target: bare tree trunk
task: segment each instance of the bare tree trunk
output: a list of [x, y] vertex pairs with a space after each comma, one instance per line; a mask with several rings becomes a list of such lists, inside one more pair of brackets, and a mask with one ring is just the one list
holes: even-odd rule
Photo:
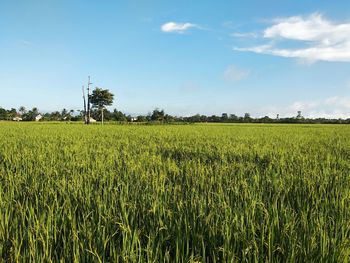
[[90, 102], [90, 86], [92, 83], [90, 81], [90, 76], [88, 76], [88, 85], [87, 90], [88, 92], [87, 97], [88, 95], [87, 104], [87, 113], [88, 117], [87, 124], [90, 124], [91, 115]]
[[84, 86], [82, 86], [83, 99], [84, 103], [84, 123], [87, 124], [87, 116], [86, 105], [86, 101], [84, 89]]
[[87, 124], [90, 124], [91, 115], [90, 106], [90, 94], [89, 89], [88, 87], [88, 92], [87, 107]]
[[101, 110], [101, 114], [102, 126], [104, 122], [104, 109], [102, 106]]

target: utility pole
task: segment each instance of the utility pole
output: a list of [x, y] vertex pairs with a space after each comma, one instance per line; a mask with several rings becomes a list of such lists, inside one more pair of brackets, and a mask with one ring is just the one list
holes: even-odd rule
[[86, 101], [84, 88], [84, 84], [82, 87], [82, 91], [84, 104], [84, 123], [87, 124], [87, 116]]
[[88, 96], [87, 105], [87, 124], [90, 124], [91, 115], [90, 104], [90, 86], [92, 83], [90, 81], [90, 76], [88, 76], [88, 82], [87, 91], [88, 95], [86, 96]]

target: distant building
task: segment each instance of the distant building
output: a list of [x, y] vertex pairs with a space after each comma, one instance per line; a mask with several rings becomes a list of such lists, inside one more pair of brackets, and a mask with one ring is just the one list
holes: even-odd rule
[[40, 114], [39, 114], [35, 117], [35, 121], [39, 121], [44, 117]]
[[90, 123], [96, 123], [97, 121], [91, 117], [90, 118]]
[[138, 120], [138, 118], [136, 117], [131, 117], [130, 120], [132, 122], [134, 122]]
[[13, 118], [13, 121], [18, 121], [16, 122], [22, 121], [22, 118], [18, 116], [17, 116]]

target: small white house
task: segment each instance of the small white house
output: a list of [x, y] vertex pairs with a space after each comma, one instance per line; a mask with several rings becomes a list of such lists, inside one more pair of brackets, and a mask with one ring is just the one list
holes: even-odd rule
[[44, 117], [40, 114], [39, 114], [35, 117], [35, 121], [39, 121]]
[[136, 117], [131, 117], [130, 121], [131, 119], [131, 122], [135, 122], [139, 119]]
[[96, 120], [91, 117], [90, 118], [90, 123], [96, 123]]
[[22, 121], [22, 118], [18, 116], [17, 116], [13, 118], [13, 121], [18, 121], [16, 122]]

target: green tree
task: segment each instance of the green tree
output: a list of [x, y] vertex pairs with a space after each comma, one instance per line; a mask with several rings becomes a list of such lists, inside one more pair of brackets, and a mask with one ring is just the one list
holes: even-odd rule
[[89, 98], [90, 98], [90, 101], [93, 107], [96, 108], [101, 111], [101, 117], [102, 123], [103, 125], [104, 118], [104, 114], [103, 112], [106, 106], [108, 106], [112, 105], [114, 98], [114, 94], [113, 94], [107, 89], [103, 89], [96, 87], [93, 91]]
[[20, 106], [18, 110], [20, 113], [22, 117], [26, 112], [26, 108], [24, 106]]
[[0, 120], [6, 120], [8, 116], [8, 113], [6, 109], [0, 107]]
[[164, 110], [159, 110], [157, 107], [154, 111], [153, 109], [153, 112], [151, 116], [151, 120], [154, 121], [164, 121], [165, 115], [165, 114]]
[[252, 119], [250, 114], [249, 113], [245, 113], [244, 116], [244, 122], [251, 122]]
[[67, 118], [68, 113], [67, 109], [63, 108], [63, 110], [61, 112], [61, 116], [62, 120], [66, 120]]
[[32, 110], [31, 110], [34, 115], [38, 115], [39, 113], [39, 111], [37, 107], [33, 107]]
[[227, 122], [229, 118], [227, 113], [222, 113], [221, 121], [226, 122]]
[[119, 111], [116, 109], [115, 108], [111, 114], [111, 116], [112, 120], [117, 121], [127, 121], [127, 119], [125, 115], [125, 114], [120, 111]]
[[52, 112], [50, 115], [50, 120], [52, 120], [57, 121], [61, 119], [61, 113], [58, 111], [54, 111], [56, 112]]
[[137, 122], [147, 122], [147, 120], [146, 116], [140, 115], [138, 116], [137, 117]]
[[8, 120], [11, 120], [17, 116], [17, 114], [18, 114], [16, 109], [15, 108], [11, 108], [11, 110], [8, 110]]
[[231, 122], [237, 122], [238, 120], [238, 116], [237, 116], [234, 114], [230, 114], [229, 119]]
[[24, 119], [28, 121], [34, 121], [36, 117], [39, 113], [39, 112], [38, 108], [35, 107], [33, 108], [27, 112], [24, 116]]

